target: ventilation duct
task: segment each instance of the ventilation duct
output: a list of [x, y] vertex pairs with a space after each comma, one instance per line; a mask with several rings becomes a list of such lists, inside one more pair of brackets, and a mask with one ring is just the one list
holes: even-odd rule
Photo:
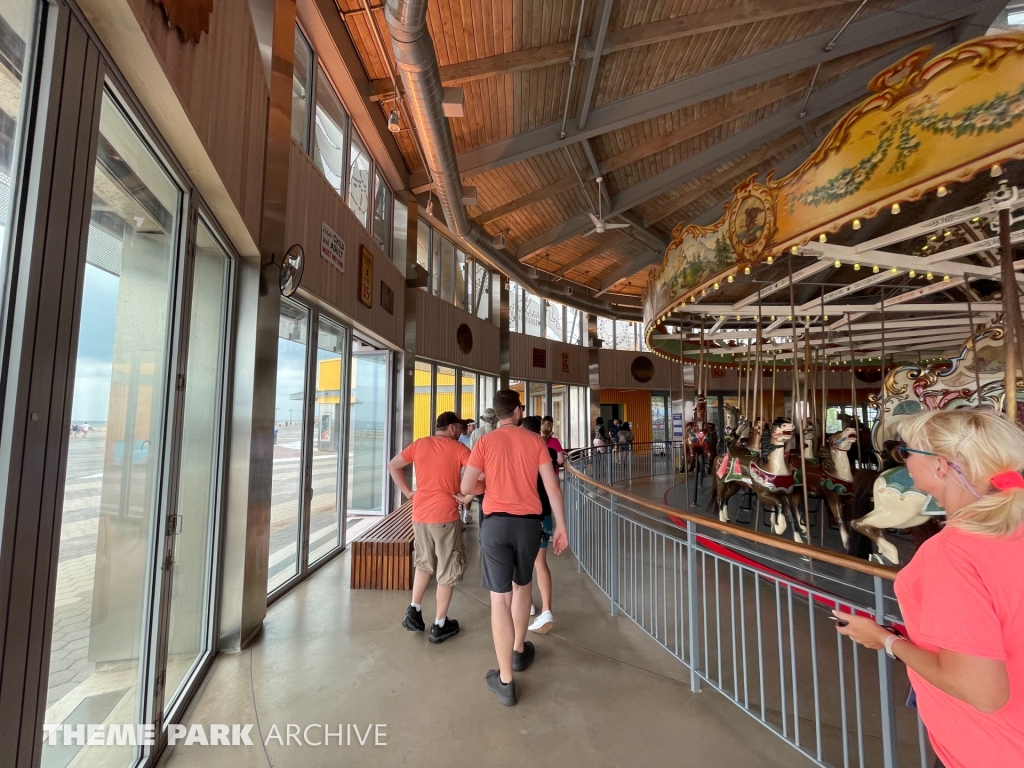
[[445, 95], [433, 44], [426, 25], [427, 0], [386, 0], [385, 14], [397, 67], [403, 83], [407, 114], [420, 138], [425, 161], [449, 228], [480, 259], [537, 295], [591, 313], [626, 320], [642, 320], [642, 314], [613, 311], [607, 303], [576, 296], [568, 296], [555, 284], [532, 278], [524, 265], [512, 256], [494, 246], [493, 237], [469, 217], [463, 205], [464, 194], [452, 137], [445, 113]]

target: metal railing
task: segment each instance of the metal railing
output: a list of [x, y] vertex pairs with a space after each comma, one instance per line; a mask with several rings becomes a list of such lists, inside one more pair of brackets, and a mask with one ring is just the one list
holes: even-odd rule
[[902, 664], [893, 664], [883, 651], [866, 651], [838, 633], [829, 617], [833, 608], [885, 620], [886, 624], [902, 624], [892, 589], [895, 569], [727, 524], [713, 518], [668, 507], [643, 496], [672, 485], [657, 476], [677, 475], [678, 483], [694, 483], [693, 475], [681, 475], [682, 443], [634, 443], [629, 451], [589, 448], [569, 454], [564, 489], [570, 545], [580, 565], [610, 599], [611, 614], [624, 613], [689, 669], [691, 690], [710, 686], [821, 767], [928, 766], [934, 758], [916, 710], [904, 705], [910, 687]]

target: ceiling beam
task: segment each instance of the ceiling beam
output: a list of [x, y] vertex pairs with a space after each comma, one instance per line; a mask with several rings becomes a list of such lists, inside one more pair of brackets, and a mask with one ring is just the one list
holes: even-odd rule
[[484, 225], [529, 206], [538, 203], [575, 188], [579, 182], [575, 177], [567, 175], [553, 184], [543, 186], [539, 189], [535, 190], [479, 215], [476, 220], [480, 225]]
[[555, 273], [556, 277], [564, 277], [570, 272], [584, 263], [591, 258], [610, 249], [624, 236], [621, 230], [614, 230], [607, 233], [603, 240], [599, 243], [557, 270]]
[[[958, 21], [970, 16], [988, 3], [981, 0], [917, 0], [901, 8], [858, 19], [850, 24], [831, 51], [822, 50], [835, 35], [835, 29], [823, 31], [600, 106], [591, 110], [587, 126], [582, 132], [569, 125], [565, 137], [561, 138], [561, 121], [555, 122], [463, 153], [457, 160], [462, 176], [470, 176], [575, 143], [581, 140], [641, 122], [763, 82], [771, 80], [881, 44]], [[417, 186], [427, 182], [425, 173], [416, 172], [413, 184]], [[736, 7], [724, 9], [731, 13]]]
[[598, 6], [595, 15], [592, 32], [588, 42], [592, 42], [592, 57], [588, 58], [585, 72], [582, 79], [579, 100], [579, 112], [577, 126], [580, 131], [584, 129], [589, 111], [600, 65], [600, 61], [606, 45], [606, 38], [613, 0], [598, 0]]
[[[588, 60], [614, 52], [676, 40], [748, 24], [754, 24], [822, 8], [851, 3], [855, 0], [750, 0], [735, 6], [681, 16], [675, 18], [647, 23], [608, 33], [599, 41], [600, 8], [595, 16], [595, 28], [590, 37], [581, 39], [578, 56]], [[570, 62], [573, 54], [573, 41], [566, 41], [475, 59], [440, 67], [441, 80], [445, 86]], [[373, 81], [369, 94], [370, 101], [389, 100], [394, 96], [392, 81], [387, 78]]]

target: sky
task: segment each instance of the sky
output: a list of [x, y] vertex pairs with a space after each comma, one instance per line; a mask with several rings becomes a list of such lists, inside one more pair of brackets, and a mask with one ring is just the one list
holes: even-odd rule
[[106, 422], [108, 411], [112, 360], [120, 278], [88, 263], [86, 267], [72, 412], [72, 421]]

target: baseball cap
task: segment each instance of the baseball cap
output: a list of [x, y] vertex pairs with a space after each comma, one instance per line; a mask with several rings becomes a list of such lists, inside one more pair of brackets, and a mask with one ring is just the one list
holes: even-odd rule
[[462, 420], [456, 413], [449, 411], [438, 415], [436, 422], [436, 427], [439, 429], [443, 429], [455, 424], [460, 424], [464, 426], [471, 422], [468, 420]]

